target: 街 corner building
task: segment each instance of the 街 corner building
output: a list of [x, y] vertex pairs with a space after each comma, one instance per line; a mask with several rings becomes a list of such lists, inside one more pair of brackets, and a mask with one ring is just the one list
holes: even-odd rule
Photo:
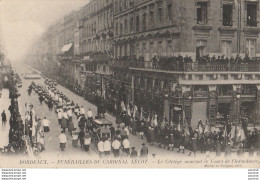
[[[60, 83], [83, 96], [91, 102], [95, 103], [97, 99], [101, 99], [109, 109], [114, 111], [124, 102], [125, 106], [130, 104], [135, 105], [142, 110], [142, 115], [146, 118], [157, 114], [159, 120], [164, 121], [172, 125], [180, 123], [190, 125], [195, 129], [200, 119], [204, 124], [209, 123], [213, 126], [217, 126], [224, 119], [228, 119], [236, 125], [241, 119], [245, 118], [251, 126], [260, 125], [260, 58], [260, 41], [259, 37], [260, 27], [259, 23], [260, 17], [259, 0], [135, 0], [92, 0], [79, 10], [71, 13], [55, 24], [51, 26], [45, 34], [33, 47], [27, 59], [28, 63], [43, 72], [48, 77], [55, 79]], [[157, 61], [152, 60], [156, 55]]]

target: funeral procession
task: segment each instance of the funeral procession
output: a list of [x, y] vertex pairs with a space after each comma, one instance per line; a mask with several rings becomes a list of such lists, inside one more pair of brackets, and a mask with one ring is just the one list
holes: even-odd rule
[[[143, 161], [163, 157], [201, 160], [205, 159], [214, 160], [231, 158], [237, 162], [241, 159], [255, 160], [260, 157], [260, 19], [259, 0], [89, 0], [85, 0], [75, 8], [67, 7], [60, 11], [60, 17], [52, 15], [56, 10], [46, 8], [41, 16], [29, 17], [41, 24], [42, 31], [34, 34], [28, 22], [27, 29], [18, 28], [8, 31], [1, 22], [4, 18], [0, 19], [0, 110], [2, 123], [0, 123], [0, 157], [22, 157], [25, 164], [27, 159], [33, 158], [44, 163], [46, 157], [59, 158], [58, 164], [66, 163], [66, 159], [84, 160], [94, 158], [99, 160], [114, 159], [123, 164], [126, 159]], [[27, 41], [18, 40], [28, 35]], [[43, 23], [42, 16], [46, 16]], [[18, 35], [14, 34], [21, 31]]]

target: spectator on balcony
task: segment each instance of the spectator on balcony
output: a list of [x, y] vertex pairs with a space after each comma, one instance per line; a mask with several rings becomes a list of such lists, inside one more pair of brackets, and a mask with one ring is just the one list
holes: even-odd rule
[[242, 59], [239, 55], [238, 53], [235, 59], [235, 62], [240, 64], [242, 61]]
[[155, 69], [156, 69], [156, 67], [158, 60], [156, 54], [151, 60], [152, 64], [152, 68]]
[[216, 58], [214, 54], [213, 57], [211, 57], [210, 61], [213, 62], [217, 61], [216, 60]]

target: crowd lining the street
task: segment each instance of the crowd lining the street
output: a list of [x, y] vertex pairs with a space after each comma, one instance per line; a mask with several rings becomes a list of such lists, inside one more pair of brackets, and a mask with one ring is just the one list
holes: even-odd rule
[[[8, 139], [9, 137], [9, 140], [8, 145], [1, 148], [1, 153], [12, 154], [27, 154], [28, 152], [28, 146], [25, 138], [24, 129], [24, 124], [19, 111], [18, 98], [20, 95], [17, 88], [17, 84], [20, 80], [21, 81], [19, 76], [18, 75], [11, 72], [11, 74], [8, 80], [7, 78], [5, 84], [9, 91], [9, 98], [11, 103], [8, 109], [10, 113], [9, 126], [10, 124]], [[7, 118], [6, 112], [4, 110], [1, 114], [2, 120], [2, 125], [6, 126]]]
[[[60, 137], [60, 146], [63, 151], [66, 148], [67, 138], [65, 132], [67, 128], [73, 140], [72, 143], [73, 147], [77, 147], [79, 140], [80, 144], [80, 147], [86, 151], [88, 151], [91, 144], [94, 144], [99, 152], [100, 156], [109, 156], [112, 151], [115, 157], [119, 157], [118, 151], [126, 155], [133, 157], [132, 152], [134, 154], [138, 154], [134, 147], [131, 148], [129, 138], [129, 133], [135, 135], [139, 134], [142, 139], [146, 138], [148, 144], [157, 145], [162, 148], [183, 153], [196, 156], [197, 151], [208, 156], [209, 156], [210, 152], [215, 152], [217, 157], [224, 153], [226, 156], [230, 156], [232, 152], [236, 152], [238, 156], [242, 156], [246, 150], [250, 156], [259, 155], [259, 140], [260, 132], [255, 128], [249, 131], [245, 124], [234, 126], [230, 123], [228, 123], [219, 130], [213, 130], [208, 124], [204, 124], [200, 121], [197, 128], [193, 129], [186, 125], [177, 124], [171, 125], [164, 121], [159, 121], [156, 114], [147, 118], [142, 115], [142, 108], [137, 108], [137, 106], [125, 105], [123, 101], [116, 117], [116, 127], [106, 125], [98, 127], [93, 124], [93, 118], [104, 118], [104, 115], [107, 111], [105, 107], [101, 107], [98, 104], [98, 116], [94, 117], [92, 112], [90, 109], [86, 114], [84, 107], [77, 104], [70, 100], [53, 86], [47, 83], [46, 89], [47, 93], [41, 98], [43, 94], [39, 93], [39, 99], [45, 99], [47, 104], [51, 101], [57, 112], [58, 122], [61, 126], [62, 131]], [[140, 154], [142, 157], [146, 157], [148, 153], [148, 149], [144, 143]], [[73, 112], [76, 116], [78, 121], [78, 127], [73, 124], [72, 117]], [[51, 111], [53, 106], [49, 107]]]

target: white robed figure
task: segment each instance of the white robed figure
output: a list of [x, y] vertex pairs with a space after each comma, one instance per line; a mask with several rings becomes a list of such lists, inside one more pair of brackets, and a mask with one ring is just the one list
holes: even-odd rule
[[130, 118], [131, 116], [131, 112], [129, 104], [127, 106], [127, 113]]

